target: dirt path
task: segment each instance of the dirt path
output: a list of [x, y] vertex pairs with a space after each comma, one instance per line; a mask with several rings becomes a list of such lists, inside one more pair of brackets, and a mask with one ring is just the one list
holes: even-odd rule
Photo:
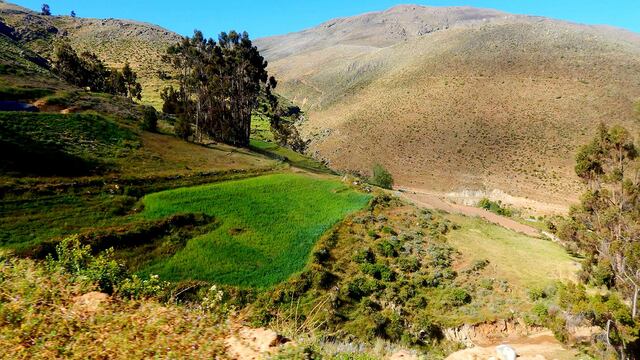
[[400, 188], [400, 195], [417, 205], [438, 210], [442, 210], [451, 213], [457, 213], [473, 217], [480, 217], [490, 222], [523, 234], [534, 237], [539, 237], [540, 233], [537, 229], [518, 222], [514, 220], [501, 216], [480, 208], [465, 205], [455, 204], [446, 201], [434, 194], [427, 193], [414, 189]]
[[[555, 339], [551, 331], [546, 331], [538, 334], [520, 338], [504, 343], [516, 351], [519, 360], [538, 360], [553, 359], [564, 360], [580, 358], [577, 351], [565, 348], [562, 344]], [[496, 352], [496, 347], [501, 344], [497, 343], [486, 346], [477, 346], [456, 352], [448, 356], [445, 360], [468, 360], [491, 359], [501, 359]]]

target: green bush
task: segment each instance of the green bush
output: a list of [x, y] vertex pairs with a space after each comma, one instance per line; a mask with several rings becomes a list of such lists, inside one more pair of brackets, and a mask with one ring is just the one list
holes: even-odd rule
[[456, 307], [461, 306], [467, 304], [471, 302], [471, 295], [465, 290], [461, 288], [454, 287], [447, 290], [443, 299], [443, 302], [448, 305]]
[[189, 138], [193, 133], [193, 132], [190, 121], [183, 116], [179, 116], [176, 122], [174, 128], [174, 134], [184, 140], [188, 140]]
[[143, 114], [143, 120], [141, 124], [142, 130], [153, 132], [157, 132], [158, 116], [156, 110], [150, 106], [145, 106]]
[[125, 279], [126, 273], [123, 265], [118, 263], [113, 257], [113, 249], [109, 249], [102, 254], [94, 257], [91, 253], [91, 247], [88, 245], [82, 245], [76, 235], [63, 239], [56, 247], [56, 257], [49, 255], [47, 261], [49, 268], [53, 270], [59, 270], [69, 274], [80, 280], [85, 279], [91, 283], [96, 283], [101, 291], [108, 293], [113, 293], [118, 283]]
[[376, 279], [385, 281], [389, 282], [395, 280], [396, 275], [390, 268], [383, 264], [378, 263], [374, 264], [364, 263], [361, 267], [363, 273], [370, 275]]
[[387, 189], [392, 189], [394, 182], [392, 175], [380, 164], [376, 164], [373, 168], [373, 174], [369, 181], [370, 184], [378, 186]]
[[507, 207], [502, 205], [501, 201], [492, 201], [487, 198], [482, 198], [478, 204], [478, 207], [482, 208], [489, 211], [502, 216], [510, 217], [513, 215], [513, 211]]
[[398, 252], [395, 244], [394, 244], [388, 240], [385, 240], [378, 244], [378, 249], [383, 256], [388, 257], [396, 257], [398, 254]]
[[371, 249], [367, 248], [363, 249], [361, 249], [357, 251], [353, 258], [354, 262], [362, 264], [365, 263], [374, 263], [376, 258], [375, 259], [375, 255]]

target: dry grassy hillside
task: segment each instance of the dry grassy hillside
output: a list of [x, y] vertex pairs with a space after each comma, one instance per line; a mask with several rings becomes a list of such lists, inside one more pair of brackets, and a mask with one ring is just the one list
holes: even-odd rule
[[[634, 103], [640, 99], [640, 36], [623, 30], [579, 25], [544, 18], [517, 16], [469, 8], [437, 8], [402, 6], [384, 12], [337, 20], [300, 33], [259, 40], [258, 44], [270, 61], [270, 70], [280, 79], [279, 92], [309, 109], [308, 121], [304, 126], [304, 134], [314, 140], [310, 149], [334, 168], [368, 172], [374, 162], [380, 162], [391, 170], [400, 185], [446, 191], [465, 189], [498, 189], [517, 195], [559, 203], [574, 199], [579, 190], [573, 171], [573, 158], [577, 147], [588, 140], [598, 122], [621, 123], [635, 131], [640, 128], [633, 112]], [[431, 32], [420, 31], [431, 23]], [[365, 33], [369, 36], [347, 36]]]
[[179, 35], [155, 25], [130, 20], [73, 18], [68, 16], [42, 16], [26, 8], [0, 1], [0, 22], [7, 24], [14, 38], [28, 48], [40, 54], [50, 54], [54, 40], [62, 36], [67, 36], [76, 50], [94, 52], [110, 66], [118, 68], [122, 67], [127, 59], [131, 64], [132, 68], [138, 73], [139, 80], [143, 86], [143, 101], [160, 107], [161, 103], [159, 94], [165, 84], [158, 76], [158, 70], [170, 71], [169, 67], [161, 62], [161, 57], [169, 45], [176, 42], [180, 39]]

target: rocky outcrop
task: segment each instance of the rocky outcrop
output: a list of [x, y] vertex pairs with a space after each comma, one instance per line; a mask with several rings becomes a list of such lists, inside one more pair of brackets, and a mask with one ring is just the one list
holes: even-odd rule
[[491, 344], [505, 340], [518, 338], [542, 332], [546, 329], [536, 326], [530, 326], [526, 324], [521, 320], [501, 320], [491, 323], [487, 323], [472, 325], [466, 324], [460, 327], [445, 329], [443, 333], [445, 338], [450, 341], [459, 343], [468, 347]]

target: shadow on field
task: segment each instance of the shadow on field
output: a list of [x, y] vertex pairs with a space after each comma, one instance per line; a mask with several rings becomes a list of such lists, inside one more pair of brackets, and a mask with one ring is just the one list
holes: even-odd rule
[[64, 152], [59, 146], [38, 141], [31, 138], [24, 134], [20, 134], [6, 128], [0, 128], [2, 132], [0, 136], [0, 172], [19, 175], [46, 176], [78, 176], [99, 173], [105, 170], [103, 165], [95, 161], [89, 161], [80, 157]]

